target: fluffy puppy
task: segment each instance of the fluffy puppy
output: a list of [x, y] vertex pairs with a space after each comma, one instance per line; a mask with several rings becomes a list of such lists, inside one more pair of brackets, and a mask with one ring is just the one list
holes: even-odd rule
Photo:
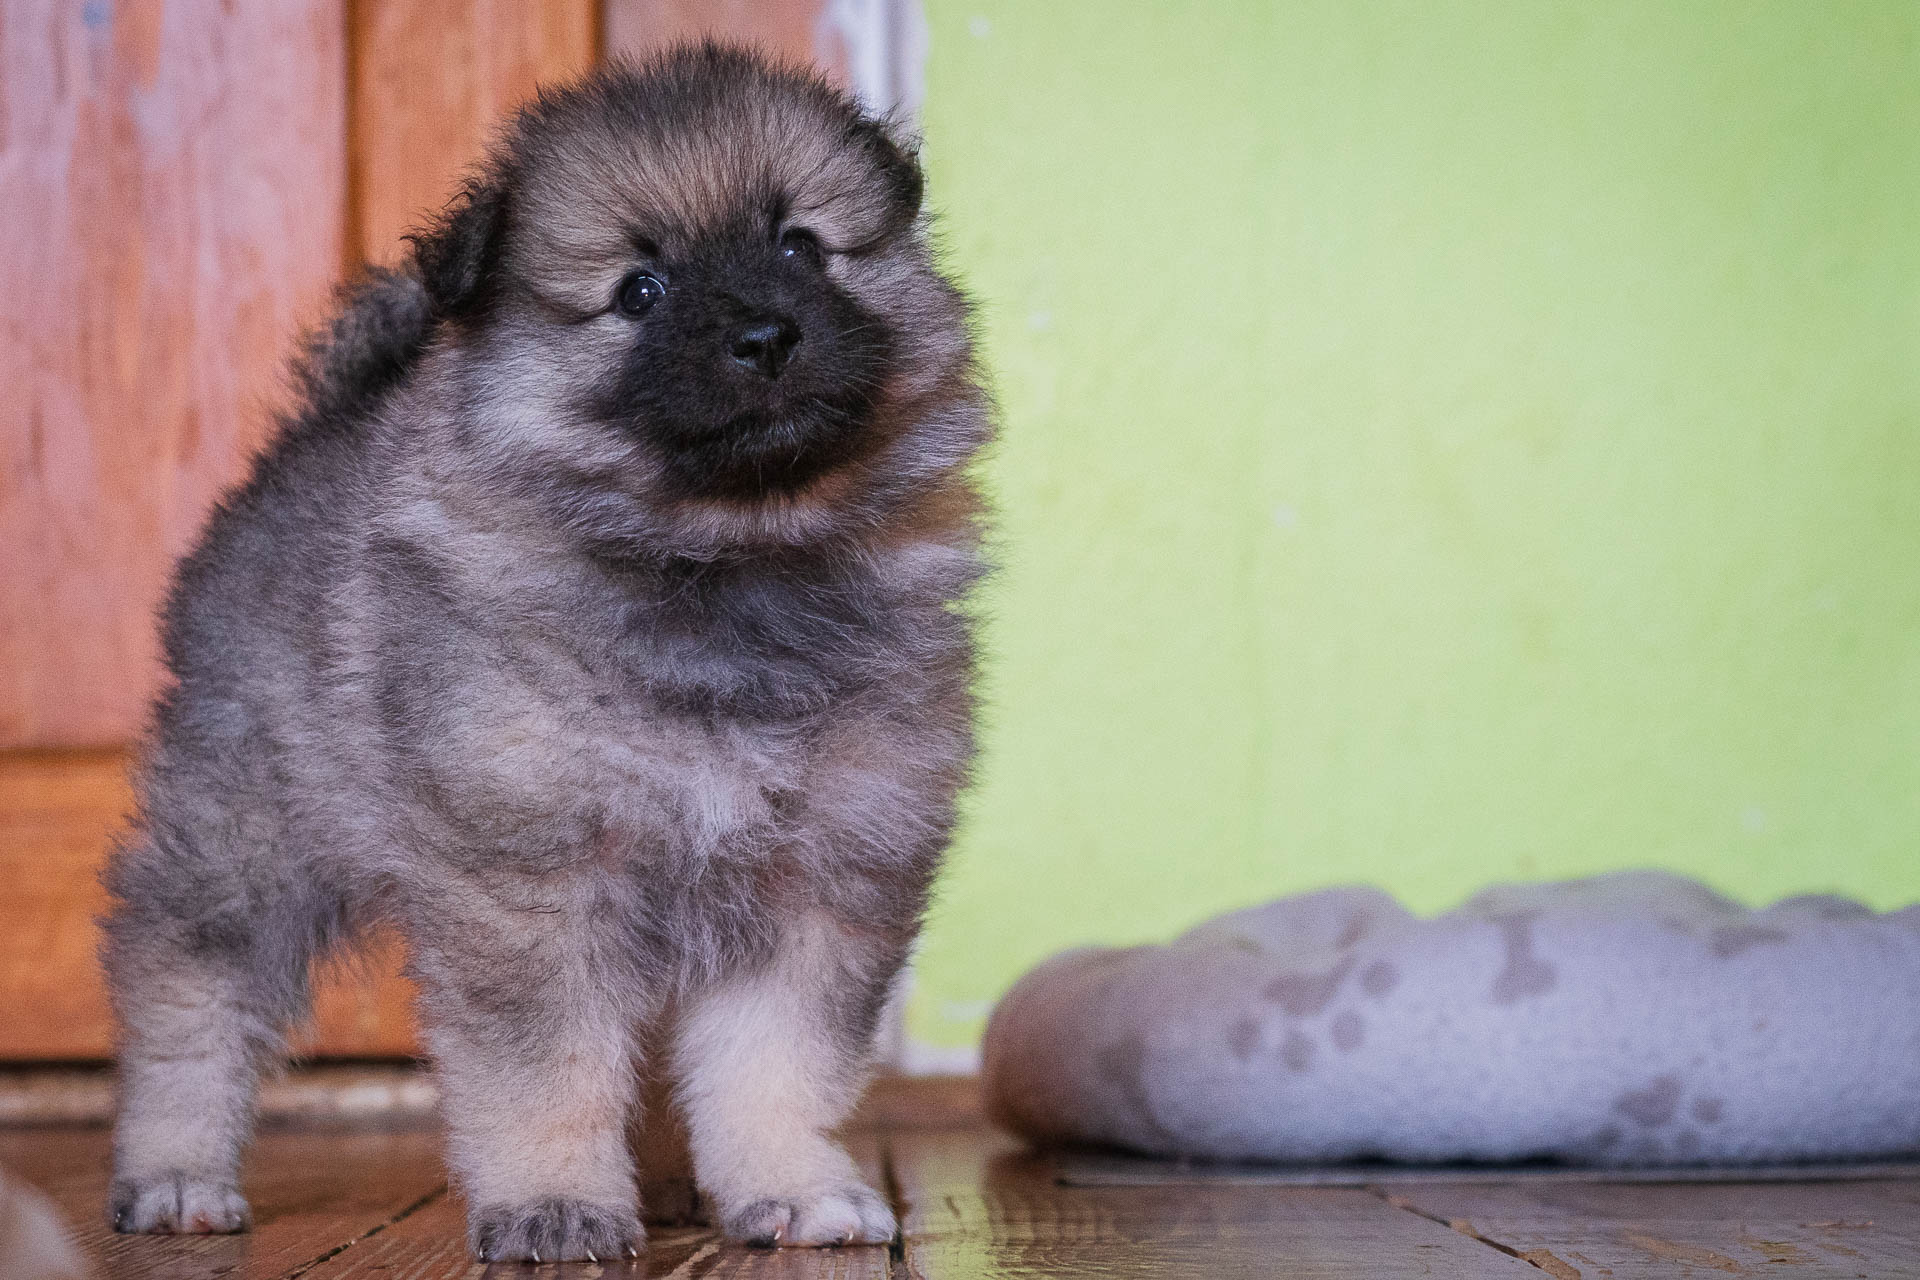
[[156, 704], [134, 828], [111, 863], [104, 954], [123, 1039], [110, 1217], [120, 1231], [238, 1231], [248, 1219], [235, 1179], [257, 1079], [306, 1007], [310, 969], [378, 920], [406, 935], [474, 1251], [486, 1259], [608, 1259], [642, 1243], [629, 1130], [641, 1067], [669, 1080], [702, 1191], [729, 1237], [789, 1246], [889, 1240], [895, 1220], [829, 1133], [857, 1097], [877, 1016], [914, 937], [971, 755], [971, 640], [960, 602], [982, 570], [969, 464], [990, 433], [960, 295], [935, 269], [913, 152], [815, 77], [708, 45], [546, 94], [519, 115], [460, 201], [415, 243], [411, 264], [352, 288], [300, 367], [305, 403], [221, 506], [179, 571], [163, 622], [171, 685]]

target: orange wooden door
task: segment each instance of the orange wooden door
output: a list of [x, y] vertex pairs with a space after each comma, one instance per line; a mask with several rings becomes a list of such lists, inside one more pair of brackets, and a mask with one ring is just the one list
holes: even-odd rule
[[101, 1057], [111, 1039], [93, 959], [98, 863], [125, 804], [121, 749], [136, 731], [158, 674], [152, 617], [172, 560], [264, 434], [287, 339], [324, 298], [342, 260], [346, 106], [343, 0], [303, 0], [256, 6], [10, 0], [0, 11], [0, 94], [4, 94], [4, 253], [0, 253], [0, 384], [7, 387], [0, 476], [0, 748], [0, 904], [0, 1058]]
[[[243, 5], [157, 0], [9, 0], [0, 7], [0, 302], [0, 387], [0, 709], [0, 1060], [98, 1059], [111, 1052], [111, 1028], [95, 962], [98, 866], [126, 808], [125, 758], [159, 680], [153, 619], [173, 559], [190, 543], [215, 495], [240, 475], [284, 397], [284, 361], [300, 328], [317, 320], [331, 286], [354, 261], [393, 261], [403, 232], [443, 205], [502, 117], [540, 83], [579, 73], [607, 51], [631, 56], [700, 33], [757, 41], [846, 78], [875, 39], [821, 0], [288, 0]], [[417, 1042], [397, 947], [385, 947], [368, 975], [324, 981], [304, 1050], [324, 1057], [411, 1054]], [[888, 0], [867, 7], [880, 16], [903, 7]]]

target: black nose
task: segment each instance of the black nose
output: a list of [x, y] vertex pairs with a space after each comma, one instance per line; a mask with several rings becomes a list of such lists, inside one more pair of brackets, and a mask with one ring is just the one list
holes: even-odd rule
[[790, 361], [793, 350], [801, 340], [800, 331], [792, 322], [783, 318], [758, 318], [741, 327], [734, 335], [730, 347], [731, 356], [741, 365], [755, 369], [769, 378], [777, 377]]

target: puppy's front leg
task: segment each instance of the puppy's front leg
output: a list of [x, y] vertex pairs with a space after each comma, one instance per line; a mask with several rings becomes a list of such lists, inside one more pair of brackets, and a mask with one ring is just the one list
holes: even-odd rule
[[643, 1241], [626, 1126], [634, 1095], [631, 1018], [613, 981], [593, 963], [587, 930], [570, 930], [564, 916], [554, 914], [503, 937], [496, 921], [470, 921], [464, 937], [442, 934], [416, 961], [424, 986], [425, 1035], [442, 1082], [451, 1169], [469, 1204], [469, 1245], [481, 1260], [608, 1260], [635, 1256]]
[[850, 1156], [827, 1135], [856, 1102], [865, 1076], [877, 1003], [898, 965], [898, 949], [871, 935], [849, 930], [821, 911], [791, 921], [770, 964], [703, 990], [687, 1002], [676, 1032], [672, 1066], [688, 1127], [697, 1179], [727, 1236], [760, 1245], [819, 1245], [887, 1242], [895, 1233], [895, 1218], [884, 1200], [863, 1182]]

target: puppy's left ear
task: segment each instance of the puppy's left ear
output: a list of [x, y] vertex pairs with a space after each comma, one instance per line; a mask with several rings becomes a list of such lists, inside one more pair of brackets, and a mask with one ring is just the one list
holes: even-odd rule
[[424, 231], [409, 235], [419, 273], [425, 285], [436, 318], [468, 319], [483, 310], [494, 288], [503, 251], [506, 211], [505, 187], [496, 177], [470, 181], [438, 221]]
[[862, 116], [854, 126], [854, 140], [864, 148], [885, 182], [888, 196], [888, 226], [891, 231], [910, 225], [920, 212], [925, 181], [918, 159], [918, 141], [909, 133], [887, 120]]

